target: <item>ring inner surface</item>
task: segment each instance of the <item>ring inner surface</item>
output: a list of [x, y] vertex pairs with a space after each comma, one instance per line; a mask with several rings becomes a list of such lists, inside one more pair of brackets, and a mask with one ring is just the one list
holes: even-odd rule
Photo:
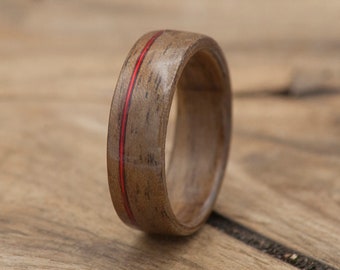
[[[221, 171], [224, 167], [226, 137], [225, 122], [225, 102], [226, 96], [225, 92], [226, 82], [216, 58], [208, 51], [203, 50], [194, 54], [186, 65], [178, 82], [176, 91], [177, 99], [177, 113], [176, 126], [173, 138], [171, 154], [166, 168], [167, 178], [167, 188], [170, 202], [173, 212], [180, 223], [190, 227], [198, 225], [207, 215], [211, 208], [216, 195], [216, 188], [222, 175]], [[168, 135], [170, 126], [168, 123]]]

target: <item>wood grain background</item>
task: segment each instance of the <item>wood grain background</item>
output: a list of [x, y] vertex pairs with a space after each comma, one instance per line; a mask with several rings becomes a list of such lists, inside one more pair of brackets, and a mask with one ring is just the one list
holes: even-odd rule
[[[183, 1], [91, 1], [5, 0], [0, 2], [0, 251], [0, 269], [292, 269], [294, 265], [302, 270], [305, 264], [298, 253], [321, 262], [321, 269], [340, 268], [340, 91], [340, 35], [340, 2], [335, 0], [325, 1]], [[105, 156], [108, 114], [113, 91], [120, 69], [129, 49], [140, 35], [147, 31], [163, 28], [185, 30], [204, 33], [213, 37], [220, 43], [228, 59], [234, 91], [234, 127], [231, 156], [226, 177], [215, 210], [219, 214], [297, 252], [289, 255], [290, 264], [253, 248], [250, 242], [238, 240], [214, 226], [208, 225], [192, 237], [179, 239], [149, 236], [124, 226], [114, 212], [108, 190]]]

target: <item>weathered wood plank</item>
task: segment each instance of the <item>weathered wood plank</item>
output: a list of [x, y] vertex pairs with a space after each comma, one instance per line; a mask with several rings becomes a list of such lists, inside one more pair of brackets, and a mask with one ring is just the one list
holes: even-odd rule
[[115, 267], [122, 269], [158, 269], [162, 266], [184, 269], [206, 269], [212, 267], [218, 269], [232, 268], [245, 269], [249, 267], [256, 269], [291, 269], [287, 265], [261, 253], [219, 232], [214, 228], [207, 226], [199, 233], [189, 238], [172, 239], [150, 237], [126, 227], [115, 215], [108, 191], [105, 160], [106, 124], [107, 106], [83, 102], [37, 101], [22, 102], [15, 100], [1, 102], [1, 115], [6, 116], [15, 115], [17, 117], [3, 118], [0, 139], [2, 152], [0, 177], [1, 181], [0, 194], [1, 213], [0, 218], [0, 269], [49, 268], [71, 269], [75, 268], [90, 269], [111, 269]]
[[[216, 208], [218, 212], [266, 236], [335, 267], [340, 267], [339, 219], [340, 205], [339, 169], [340, 162], [339, 97], [339, 35], [338, 30], [340, 5], [338, 1], [312, 1], [290, 1], [270, 2], [261, 0], [244, 2], [219, 2], [213, 5], [208, 1], [194, 2], [172, 1], [164, 3], [129, 1], [22, 1], [12, 0], [0, 2], [0, 269], [50, 268], [71, 269], [132, 269], [136, 268], [157, 269], [163, 267], [185, 269], [200, 268], [235, 269], [291, 269], [289, 265], [260, 252], [207, 225], [197, 235], [187, 239], [163, 239], [151, 238], [125, 227], [118, 219], [112, 207], [107, 184], [105, 154], [108, 113], [114, 85], [123, 61], [130, 47], [143, 32], [164, 27], [205, 33], [215, 38], [227, 53], [235, 93], [234, 136], [228, 172]], [[297, 95], [307, 92], [301, 99], [275, 94], [283, 91]], [[327, 89], [327, 94], [307, 94]]]
[[338, 122], [340, 118], [339, 110], [340, 102], [340, 95], [321, 96], [297, 99], [286, 97], [248, 98], [235, 99], [235, 126], [229, 174], [218, 201], [217, 210], [222, 213], [278, 241], [335, 266], [339, 267], [340, 249], [340, 184], [338, 180], [340, 176], [340, 149], [339, 138], [340, 130]]

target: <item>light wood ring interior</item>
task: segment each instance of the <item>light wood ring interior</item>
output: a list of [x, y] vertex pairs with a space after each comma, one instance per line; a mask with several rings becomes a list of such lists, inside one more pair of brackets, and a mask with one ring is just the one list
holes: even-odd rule
[[179, 222], [185, 226], [192, 227], [197, 226], [210, 212], [220, 185], [221, 172], [225, 168], [226, 149], [228, 149], [229, 142], [225, 123], [221, 122], [227, 118], [223, 115], [226, 111], [224, 101], [226, 97], [225, 89], [226, 85], [222, 70], [214, 56], [208, 51], [204, 50], [195, 53], [190, 59], [184, 68], [177, 85], [177, 110], [176, 129], [173, 140], [173, 146], [169, 160], [169, 165], [167, 169], [167, 190], [172, 210]]

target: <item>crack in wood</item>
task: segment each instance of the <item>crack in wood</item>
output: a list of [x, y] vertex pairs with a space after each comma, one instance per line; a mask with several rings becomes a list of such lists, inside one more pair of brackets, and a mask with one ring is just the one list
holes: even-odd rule
[[275, 241], [251, 229], [244, 226], [239, 223], [228, 218], [223, 216], [217, 212], [213, 212], [209, 218], [207, 223], [213, 227], [242, 242], [256, 249], [273, 257], [289, 264], [299, 269], [310, 270], [339, 270], [325, 263], [304, 254]]

